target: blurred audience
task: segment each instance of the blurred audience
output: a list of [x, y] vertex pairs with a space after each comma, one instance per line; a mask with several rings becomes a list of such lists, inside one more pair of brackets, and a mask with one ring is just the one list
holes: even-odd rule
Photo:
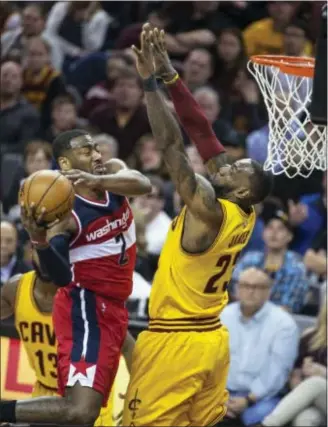
[[23, 168], [15, 171], [15, 174], [11, 183], [12, 188], [7, 199], [4, 202], [8, 216], [11, 221], [18, 222], [20, 221], [20, 207], [17, 203], [17, 197], [22, 180], [28, 177], [34, 173], [46, 169], [51, 169], [52, 155], [52, 147], [50, 143], [40, 140], [31, 140], [26, 146], [24, 152], [24, 157]]
[[[268, 7], [269, 17], [262, 19], [251, 24], [244, 30], [244, 37], [248, 56], [263, 54], [273, 54], [275, 55], [284, 54], [284, 46], [283, 35], [296, 10], [297, 2], [289, 1], [271, 1], [267, 3]], [[306, 55], [311, 55], [312, 51], [312, 46], [310, 42], [307, 42], [305, 46], [304, 53]]]
[[234, 302], [226, 307], [221, 314], [221, 319], [224, 325], [229, 329], [230, 343], [230, 367], [227, 386], [230, 396], [227, 406], [228, 408], [227, 417], [234, 420], [235, 425], [240, 425], [240, 420], [245, 427], [258, 424], [271, 412], [280, 400], [279, 395], [282, 391], [297, 357], [298, 337], [298, 332], [296, 324], [291, 315], [269, 301], [272, 281], [268, 274], [260, 269], [252, 267], [243, 270], [239, 277], [237, 287], [238, 302]]
[[18, 253], [19, 248], [18, 243], [18, 236], [17, 231], [14, 224], [6, 221], [1, 221], [1, 233], [0, 237], [1, 245], [1, 266], [0, 270], [1, 276], [1, 286], [9, 280], [13, 276], [20, 273], [25, 273], [31, 269], [31, 267], [24, 263], [20, 258]]
[[138, 139], [145, 134], [150, 132], [150, 127], [145, 106], [142, 102], [143, 93], [141, 81], [135, 72], [129, 69], [121, 70], [120, 76], [116, 79], [111, 92], [113, 97], [113, 103], [105, 105], [101, 105], [92, 112], [89, 118], [90, 124], [100, 131], [111, 135], [118, 141], [119, 147], [119, 157], [123, 160], [127, 160], [132, 154]]
[[152, 186], [152, 191], [150, 194], [136, 198], [134, 202], [134, 207], [139, 210], [144, 214], [146, 222], [146, 227], [145, 234], [147, 245], [147, 250], [149, 254], [153, 256], [156, 264], [167, 235], [171, 223], [171, 219], [164, 210], [165, 197], [164, 182], [159, 176], [149, 176]]
[[23, 154], [26, 142], [36, 136], [38, 132], [40, 124], [39, 115], [35, 108], [23, 97], [21, 91], [23, 83], [22, 78], [22, 69], [20, 65], [14, 62], [9, 61], [1, 64], [0, 77], [1, 90], [0, 93], [0, 126], [1, 130], [0, 135], [0, 149], [2, 154], [7, 153], [14, 153]]
[[114, 84], [116, 79], [125, 68], [129, 67], [133, 67], [134, 61], [129, 56], [122, 52], [115, 52], [110, 55], [107, 61], [106, 72], [107, 79], [104, 81], [92, 86], [86, 94], [80, 112], [83, 117], [88, 117], [92, 112], [95, 108], [105, 103], [105, 104], [112, 99], [111, 90]]
[[152, 134], [143, 135], [138, 141], [135, 148], [134, 159], [131, 159], [135, 167], [142, 172], [148, 174], [156, 174], [160, 176], [164, 176], [164, 168], [162, 156], [161, 152]]
[[53, 43], [59, 47], [60, 63], [64, 73], [68, 71], [71, 64], [77, 59], [89, 52], [100, 50], [104, 46], [110, 23], [114, 20], [101, 7], [99, 1], [61, 1], [54, 4], [48, 16], [46, 24], [46, 33]]
[[54, 99], [58, 96], [66, 93], [66, 89], [64, 81], [62, 77], [51, 65], [50, 56], [51, 48], [47, 41], [39, 37], [31, 37], [28, 42], [26, 48], [26, 54], [24, 57], [24, 62], [23, 83], [22, 92], [25, 98], [40, 112], [41, 120], [41, 128], [46, 129], [49, 127], [51, 119], [51, 105]]
[[192, 91], [205, 85], [209, 83], [213, 75], [213, 59], [210, 52], [204, 48], [196, 48], [190, 51], [183, 64], [183, 79], [188, 88]]
[[327, 301], [325, 301], [321, 308], [318, 318], [317, 324], [314, 329], [308, 329], [304, 332], [300, 342], [299, 353], [295, 366], [290, 378], [290, 392], [281, 400], [272, 413], [267, 416], [262, 422], [262, 426], [268, 426], [277, 427], [286, 425], [291, 422], [293, 426], [301, 427], [304, 426], [321, 426], [325, 425], [327, 414]]
[[214, 61], [215, 64], [213, 82], [213, 86], [218, 90], [220, 94], [226, 98], [233, 90], [234, 82], [237, 77], [239, 72], [245, 69], [245, 67], [247, 60], [242, 32], [237, 28], [226, 28], [219, 33], [216, 41]]
[[265, 245], [264, 251], [259, 252], [257, 251], [247, 252], [236, 265], [233, 275], [233, 280], [238, 281], [241, 273], [246, 269], [250, 267], [255, 267], [263, 269], [271, 277], [273, 284], [270, 295], [270, 300], [288, 311], [295, 313], [299, 313], [305, 304], [309, 285], [306, 276], [306, 269], [299, 255], [293, 252], [288, 250], [288, 246], [292, 240], [293, 234], [291, 226], [288, 220], [288, 216], [282, 211], [278, 209], [267, 222], [264, 228], [263, 234], [263, 238]]
[[74, 97], [68, 93], [66, 94], [60, 95], [53, 99], [51, 106], [51, 121], [47, 128], [41, 129], [40, 133], [40, 137], [48, 141], [52, 141], [59, 133], [76, 128], [83, 128], [87, 125], [86, 121], [78, 117], [78, 108], [77, 103]]

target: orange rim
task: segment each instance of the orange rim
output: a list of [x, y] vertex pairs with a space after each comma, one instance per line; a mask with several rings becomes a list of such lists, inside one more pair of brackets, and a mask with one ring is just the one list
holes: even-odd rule
[[313, 58], [303, 57], [296, 57], [273, 55], [255, 55], [250, 57], [250, 61], [257, 64], [267, 66], [273, 66], [279, 68], [283, 73], [302, 77], [306, 77], [313, 78], [314, 72], [315, 61]]

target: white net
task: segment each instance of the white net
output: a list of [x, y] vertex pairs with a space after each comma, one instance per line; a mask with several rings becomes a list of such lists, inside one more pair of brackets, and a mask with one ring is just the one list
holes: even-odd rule
[[[277, 65], [263, 65], [249, 60], [248, 69], [255, 78], [262, 93], [269, 117], [269, 131], [268, 154], [264, 166], [265, 170], [270, 170], [276, 175], [284, 173], [291, 178], [297, 175], [308, 177], [314, 169], [327, 170], [327, 126], [319, 126], [312, 123], [308, 109], [312, 95], [312, 78], [284, 73], [280, 68], [277, 57]], [[301, 67], [313, 67], [313, 63], [303, 57]]]

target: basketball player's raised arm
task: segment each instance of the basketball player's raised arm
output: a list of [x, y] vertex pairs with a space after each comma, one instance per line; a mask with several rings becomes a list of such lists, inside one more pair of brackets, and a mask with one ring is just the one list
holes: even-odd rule
[[162, 152], [164, 161], [173, 182], [182, 199], [192, 213], [203, 221], [212, 224], [220, 224], [222, 219], [222, 213], [220, 204], [217, 201], [215, 193], [213, 188], [207, 180], [196, 175], [194, 172], [184, 149], [183, 138], [179, 125], [167, 106], [156, 84], [155, 78], [153, 74], [153, 60], [150, 46], [150, 40], [144, 30], [141, 35], [141, 45], [143, 49], [139, 50], [133, 45], [133, 49], [137, 57], [137, 66], [139, 73], [144, 80], [145, 97], [148, 116], [152, 131], [159, 147]]
[[225, 153], [225, 149], [216, 136], [209, 121], [204, 114], [192, 94], [186, 86], [172, 65], [165, 46], [165, 33], [163, 29], [160, 33], [156, 27], [152, 34], [152, 40], [154, 44], [155, 73], [162, 78], [169, 92], [180, 122], [189, 137], [194, 143], [210, 174], [216, 174], [221, 166], [227, 163], [227, 159]]
[[0, 310], [1, 308], [0, 316], [1, 314], [1, 320], [9, 317], [14, 315], [15, 309], [15, 304], [17, 289], [22, 276], [21, 274], [17, 274], [9, 279], [1, 288], [1, 305]]

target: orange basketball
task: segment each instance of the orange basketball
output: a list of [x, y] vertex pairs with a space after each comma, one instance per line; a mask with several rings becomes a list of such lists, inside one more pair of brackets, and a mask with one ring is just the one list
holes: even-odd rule
[[44, 217], [45, 222], [50, 223], [57, 219], [61, 219], [67, 215], [72, 210], [75, 196], [73, 185], [69, 180], [57, 171], [47, 170], [42, 170], [33, 174], [26, 179], [21, 187], [19, 195], [19, 203], [23, 202], [27, 209], [33, 202], [35, 205], [35, 213], [36, 219], [41, 213], [41, 209], [46, 208], [46, 213]]

